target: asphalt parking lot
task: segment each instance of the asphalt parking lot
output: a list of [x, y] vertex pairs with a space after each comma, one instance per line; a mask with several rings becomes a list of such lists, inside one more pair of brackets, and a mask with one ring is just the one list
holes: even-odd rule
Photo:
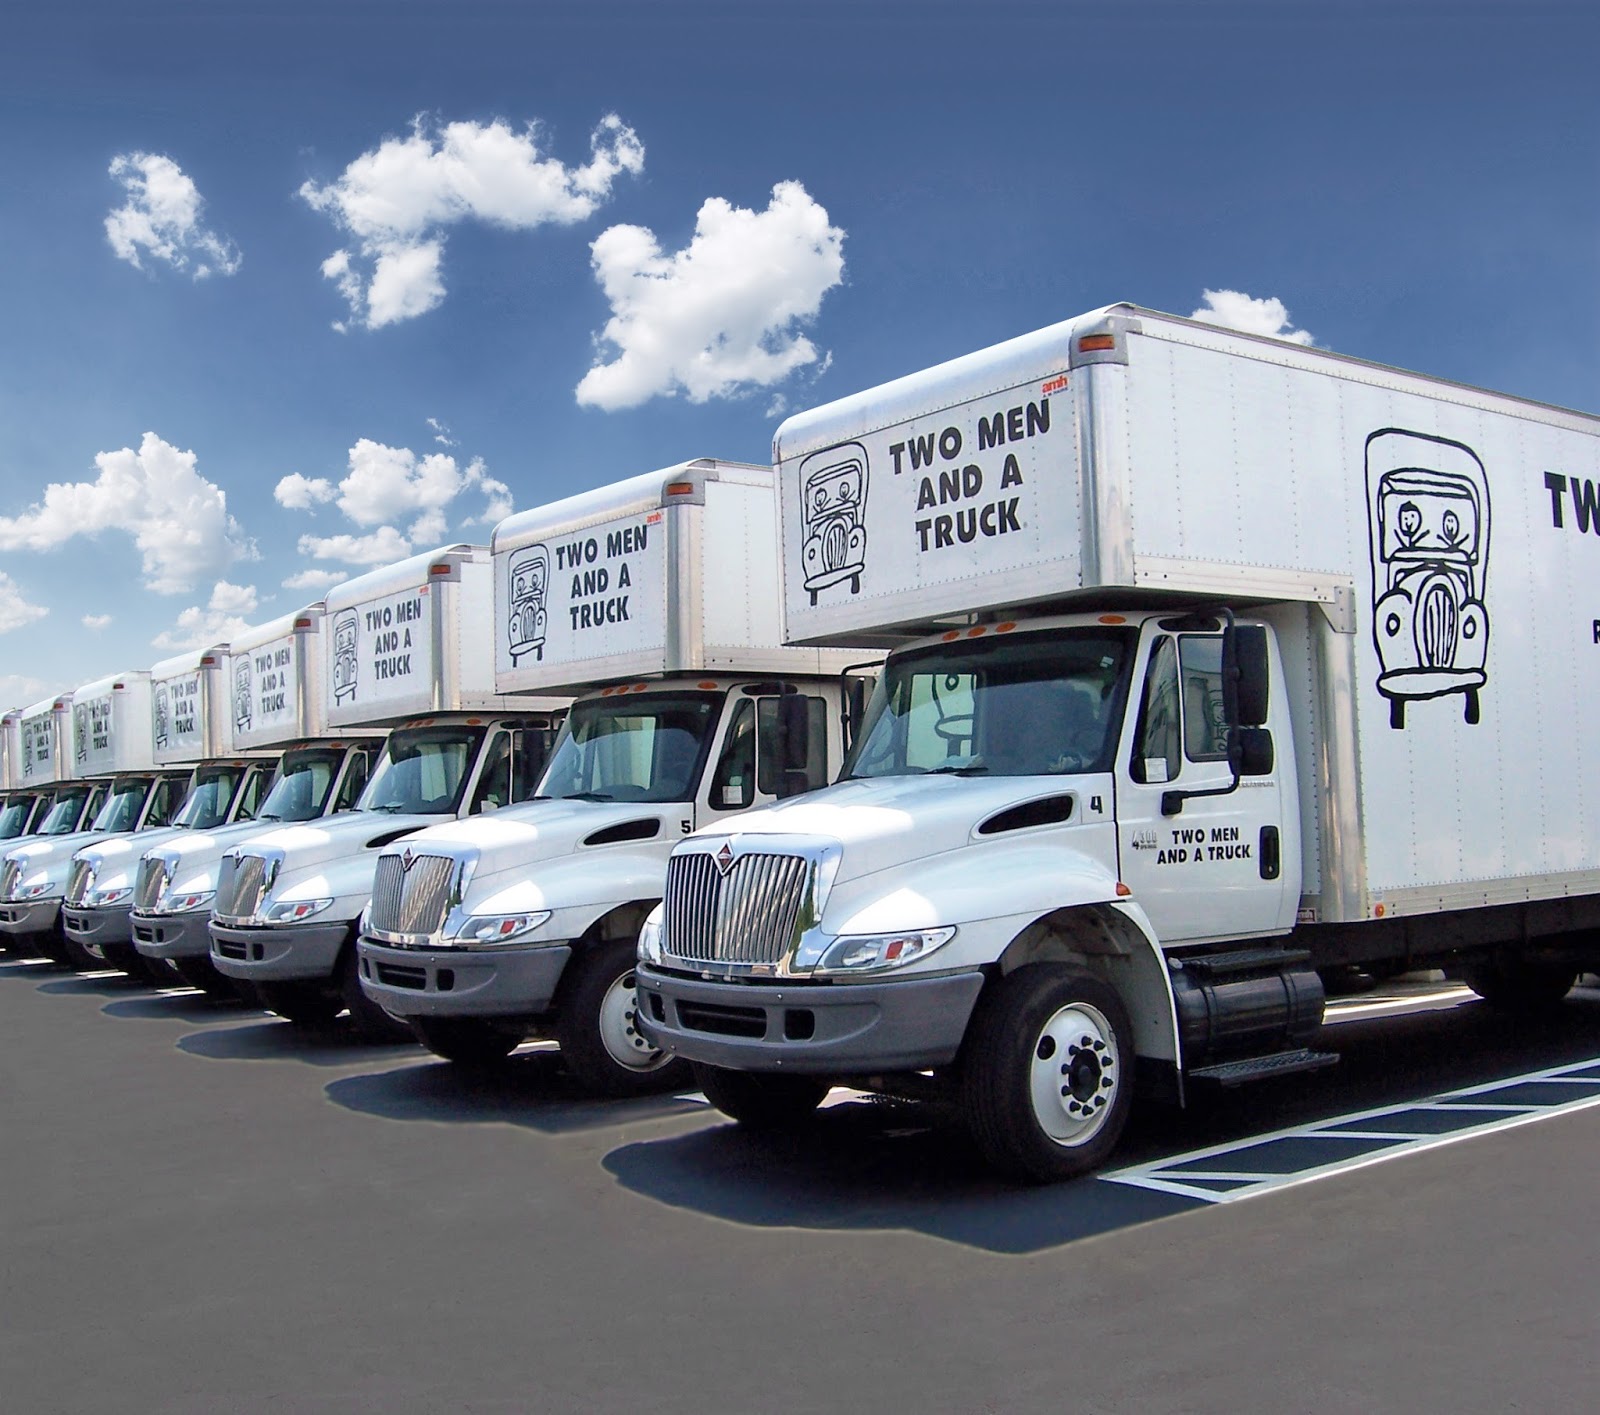
[[738, 1132], [691, 1095], [612, 1105], [575, 1094], [549, 1052], [523, 1052], [496, 1078], [464, 1076], [413, 1047], [372, 1048], [181, 992], [157, 992], [116, 977], [71, 975], [1, 957], [0, 1390], [6, 1411], [832, 1411], [890, 1407], [930, 1411], [1490, 1411], [1588, 1408], [1595, 1376], [1593, 1172], [1600, 1116], [1600, 992], [1579, 991], [1554, 1021], [1533, 1031], [1512, 1027], [1456, 990], [1417, 986], [1353, 998], [1325, 1035], [1341, 1066], [1137, 1119], [1112, 1174], [1047, 1190], [1009, 1189], [986, 1176], [963, 1140], [923, 1109], [838, 1094], [807, 1134], [763, 1139]]

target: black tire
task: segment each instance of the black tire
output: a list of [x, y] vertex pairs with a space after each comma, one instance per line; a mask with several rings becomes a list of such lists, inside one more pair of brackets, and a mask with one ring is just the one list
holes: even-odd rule
[[320, 983], [297, 981], [267, 981], [254, 983], [255, 994], [260, 1006], [296, 1025], [308, 1027], [324, 1027], [331, 1023], [343, 1008], [341, 1000]]
[[357, 1036], [366, 1041], [380, 1043], [414, 1040], [412, 1029], [403, 1022], [387, 1012], [366, 995], [360, 984], [357, 945], [351, 940], [341, 958], [337, 974], [340, 999], [349, 1016], [350, 1026]]
[[1462, 976], [1465, 984], [1491, 1007], [1511, 1014], [1528, 1015], [1552, 1011], [1560, 1005], [1577, 981], [1577, 968], [1563, 965], [1493, 961], [1467, 968]]
[[1038, 964], [1023, 967], [990, 985], [974, 1013], [959, 1062], [963, 1110], [980, 1151], [994, 1168], [1025, 1183], [1053, 1183], [1085, 1175], [1103, 1163], [1117, 1144], [1131, 1108], [1134, 1064], [1132, 1029], [1123, 1003], [1113, 988], [1086, 973], [1062, 965]]
[[221, 1001], [239, 1001], [242, 995], [237, 981], [220, 973], [211, 962], [208, 956], [196, 955], [169, 960], [170, 964], [187, 984], [202, 991], [210, 998]]
[[420, 1044], [435, 1054], [458, 1065], [473, 1067], [488, 1067], [501, 1064], [522, 1041], [519, 1035], [489, 1023], [452, 1018], [414, 1017], [409, 1019], [411, 1031]]
[[97, 954], [90, 952], [87, 947], [67, 934], [62, 923], [57, 923], [56, 934], [59, 953], [52, 956], [73, 970], [81, 972], [98, 972], [116, 966]]
[[163, 967], [139, 954], [131, 944], [101, 944], [100, 948], [107, 966], [118, 969], [131, 978], [152, 986], [169, 986], [174, 981]]
[[[67, 946], [67, 940], [59, 921], [47, 931], [41, 931], [30, 936], [31, 945], [37, 955], [61, 967], [73, 967]], [[96, 960], [91, 966], [96, 970], [100, 965]]]
[[796, 1128], [811, 1119], [831, 1087], [825, 1080], [804, 1076], [743, 1072], [692, 1063], [693, 1081], [716, 1108], [745, 1128], [760, 1131], [778, 1131]]
[[587, 1089], [599, 1095], [620, 1098], [683, 1088], [689, 1081], [687, 1064], [651, 1046], [637, 1029], [635, 980], [636, 948], [632, 939], [614, 939], [579, 945], [568, 964], [560, 996], [555, 1030], [566, 1069]]

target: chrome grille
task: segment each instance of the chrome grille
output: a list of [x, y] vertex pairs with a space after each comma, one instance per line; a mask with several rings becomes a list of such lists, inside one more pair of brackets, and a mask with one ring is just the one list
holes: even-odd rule
[[94, 878], [94, 868], [87, 860], [75, 859], [71, 862], [65, 894], [65, 903], [69, 906], [81, 906]]
[[261, 856], [249, 855], [237, 856], [225, 855], [222, 862], [215, 904], [215, 914], [225, 918], [247, 919], [254, 916], [265, 891], [266, 862]]
[[20, 862], [8, 859], [0, 869], [0, 899], [12, 900], [22, 869]]
[[736, 858], [724, 876], [710, 853], [674, 855], [669, 861], [665, 898], [666, 952], [687, 961], [739, 964], [775, 964], [787, 955], [794, 942], [810, 876], [809, 863], [801, 856], [749, 852]]
[[372, 898], [368, 913], [368, 927], [381, 932], [424, 936], [436, 934], [442, 926], [449, 907], [451, 887], [456, 862], [453, 858], [427, 855], [413, 855], [408, 869], [401, 855], [385, 854], [378, 861]]
[[142, 911], [153, 911], [158, 903], [167, 878], [165, 859], [147, 856], [141, 860], [135, 886], [134, 907]]

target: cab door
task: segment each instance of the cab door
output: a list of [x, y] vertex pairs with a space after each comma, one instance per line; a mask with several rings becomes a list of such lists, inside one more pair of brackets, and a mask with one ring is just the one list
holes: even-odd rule
[[[1283, 778], [1292, 771], [1292, 745], [1283, 726], [1270, 774], [1241, 777], [1238, 788], [1221, 795], [1178, 794], [1226, 789], [1233, 779], [1228, 760], [1228, 726], [1222, 704], [1222, 633], [1159, 630], [1149, 635], [1138, 692], [1130, 696], [1135, 715], [1117, 765], [1117, 808], [1120, 873], [1165, 944], [1284, 932], [1292, 925], [1298, 900], [1298, 821], [1285, 830]], [[1281, 681], [1275, 673], [1272, 721], [1283, 724]]]

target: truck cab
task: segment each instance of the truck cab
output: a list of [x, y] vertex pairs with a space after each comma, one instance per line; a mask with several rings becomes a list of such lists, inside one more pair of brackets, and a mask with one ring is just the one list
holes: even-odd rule
[[211, 964], [210, 912], [215, 899], [224, 853], [278, 827], [312, 822], [353, 810], [361, 795], [382, 739], [360, 738], [300, 744], [285, 751], [253, 816], [235, 812], [232, 823], [206, 829], [185, 829], [150, 844], [138, 859], [131, 898], [130, 929], [137, 954], [155, 964], [170, 963], [191, 985], [219, 994], [233, 990]]
[[0, 842], [14, 841], [33, 833], [42, 823], [49, 806], [49, 794], [41, 790], [15, 790], [5, 792], [0, 799]]
[[132, 927], [135, 888], [143, 854], [185, 835], [205, 833], [235, 822], [252, 822], [277, 765], [270, 759], [242, 757], [202, 762], [195, 769], [186, 795], [168, 825], [129, 835], [111, 836], [79, 849], [72, 859], [61, 914], [64, 935], [92, 958], [144, 980], [160, 980], [167, 970], [141, 957], [134, 945]]
[[419, 1039], [442, 1057], [473, 1065], [499, 1060], [531, 1036], [559, 1040], [568, 1069], [600, 1094], [629, 1095], [684, 1079], [670, 1056], [645, 1043], [634, 1023], [634, 945], [641, 922], [659, 900], [672, 845], [698, 828], [824, 783], [839, 760], [840, 687], [837, 679], [739, 679], [723, 675], [616, 684], [574, 703], [532, 800], [486, 817], [428, 829], [384, 849], [360, 944], [361, 987], [384, 1010], [409, 1022]]

